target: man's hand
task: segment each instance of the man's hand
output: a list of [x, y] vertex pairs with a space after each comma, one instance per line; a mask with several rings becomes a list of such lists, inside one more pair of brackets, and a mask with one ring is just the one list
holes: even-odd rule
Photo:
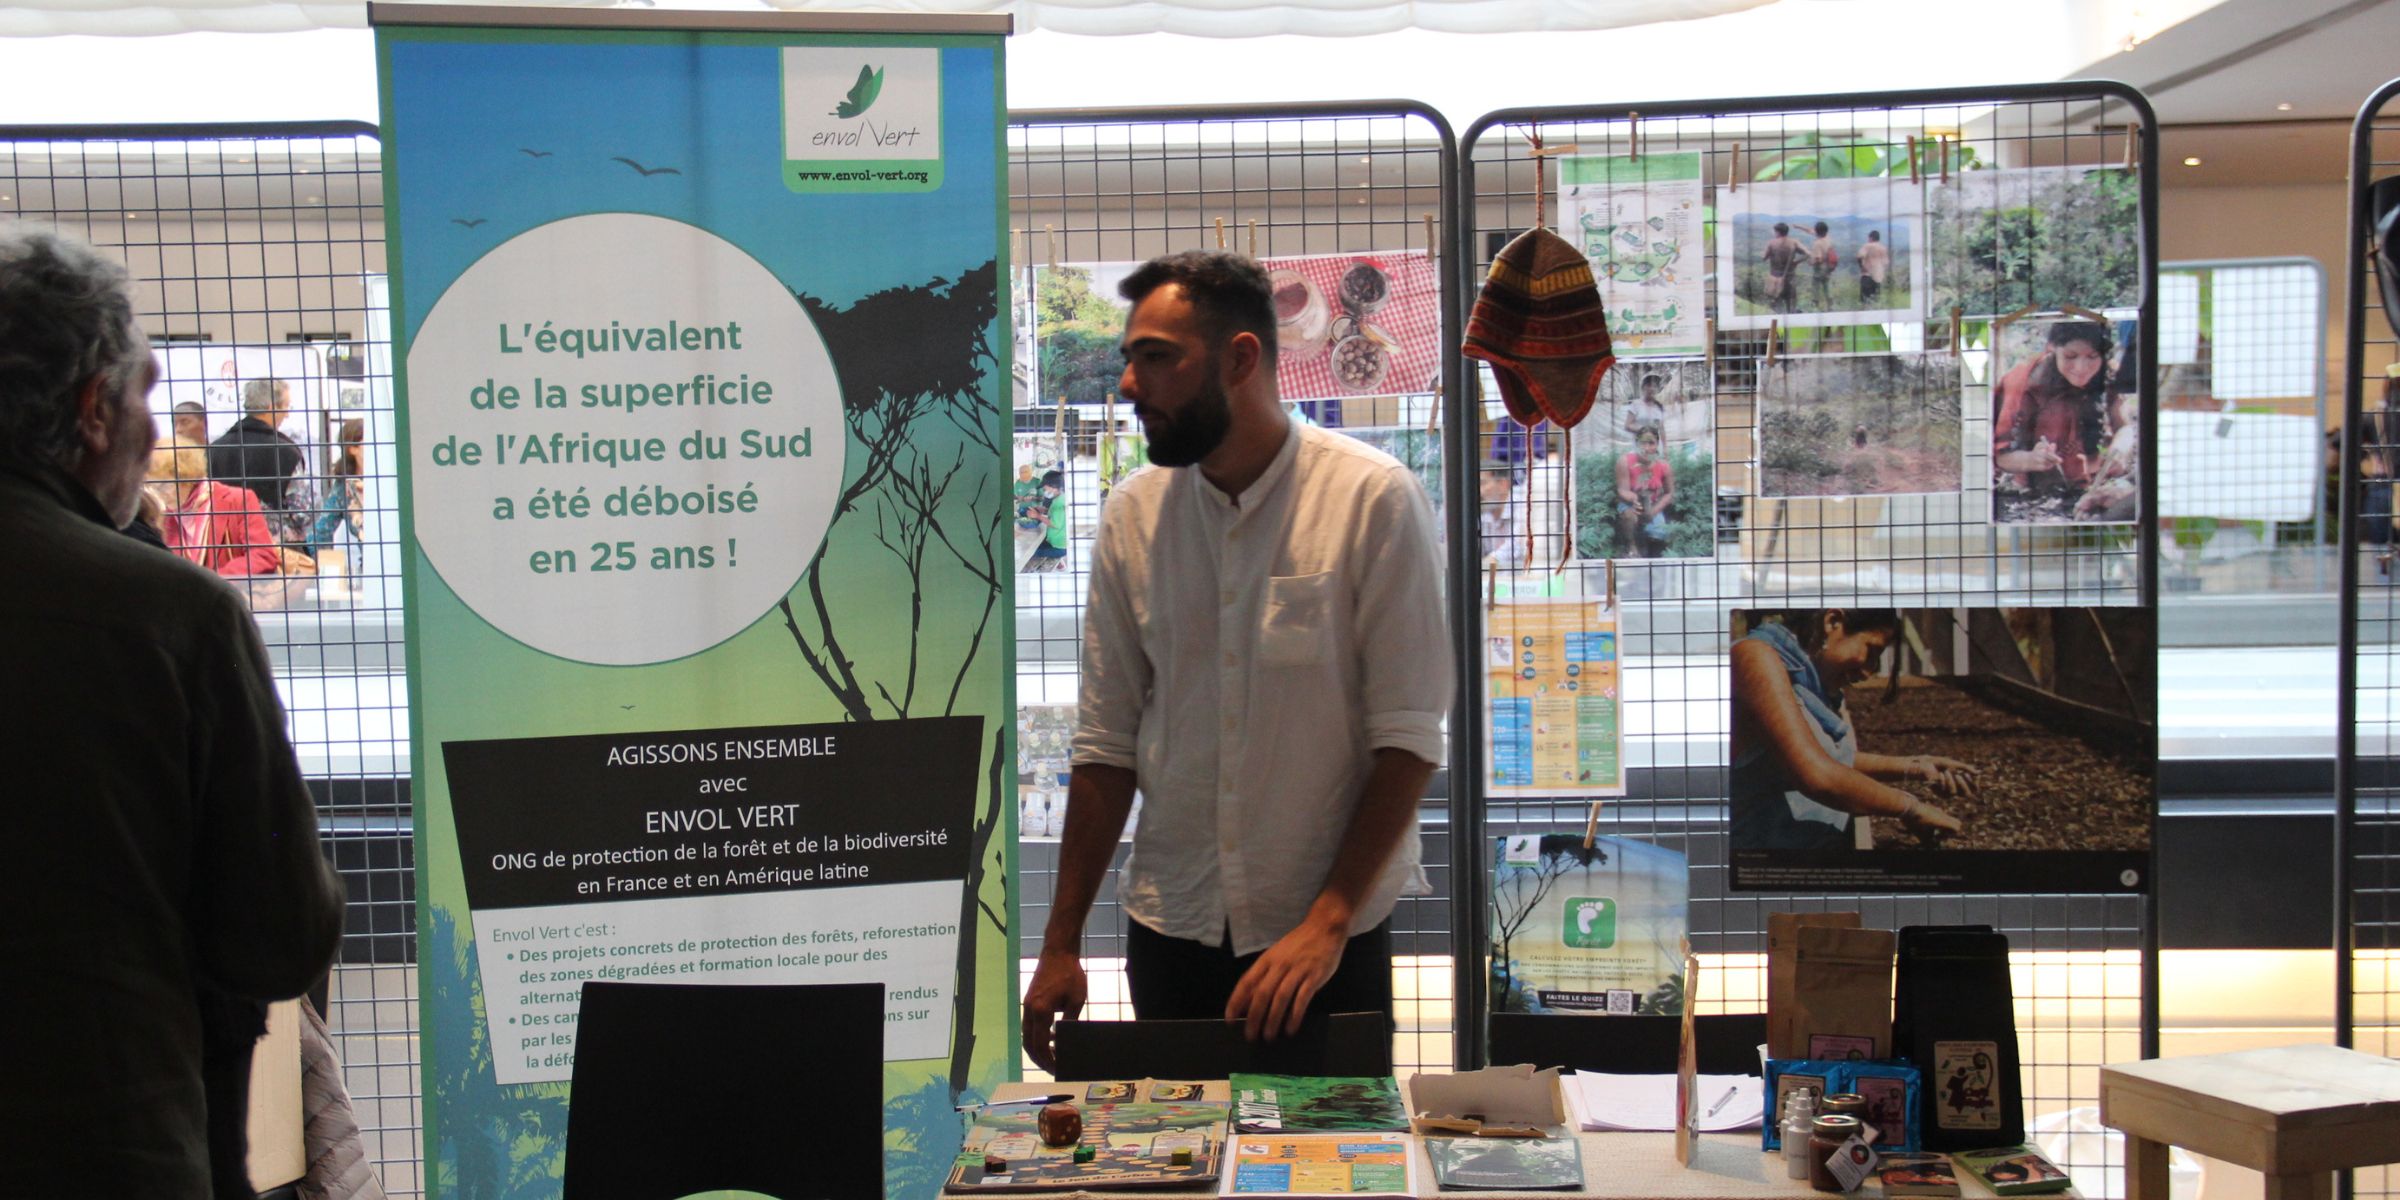
[[1245, 1021], [1245, 1035], [1251, 1042], [1296, 1034], [1313, 999], [1338, 968], [1348, 941], [1346, 927], [1321, 921], [1312, 916], [1265, 950], [1237, 984], [1226, 1007], [1225, 1019]]
[[1039, 957], [1034, 976], [1027, 989], [1023, 1004], [1021, 1027], [1024, 1048], [1035, 1063], [1046, 1071], [1055, 1069], [1052, 1041], [1053, 1019], [1073, 1019], [1079, 1016], [1087, 997], [1087, 979], [1079, 958], [1076, 954], [1044, 950]]

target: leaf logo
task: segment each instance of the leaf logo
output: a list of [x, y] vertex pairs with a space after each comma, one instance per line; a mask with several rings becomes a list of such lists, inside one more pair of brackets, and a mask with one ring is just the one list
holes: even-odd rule
[[847, 119], [860, 116], [876, 103], [883, 81], [884, 73], [881, 69], [866, 65], [862, 65], [857, 79], [845, 97], [830, 114], [838, 118]]

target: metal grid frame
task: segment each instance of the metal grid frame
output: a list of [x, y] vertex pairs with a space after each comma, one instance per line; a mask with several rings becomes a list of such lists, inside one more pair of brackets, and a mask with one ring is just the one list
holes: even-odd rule
[[[2161, 538], [2162, 582], [2168, 590], [2201, 585], [2194, 575], [2201, 559], [2218, 557], [2225, 530], [2256, 523], [2255, 544], [2267, 549], [2326, 544], [2334, 526], [2325, 483], [2323, 440], [2328, 431], [2324, 372], [2318, 348], [2325, 344], [2325, 269], [2312, 258], [2282, 256], [2165, 262], [2159, 269], [2160, 410], [2222, 413], [2212, 430], [2162, 428], [2164, 470], [2206, 477], [2204, 486], [2184, 492], [2168, 491], [2162, 480], [2161, 518], [2174, 527]], [[2306, 478], [2310, 510], [2305, 518], [2253, 522], [2204, 517], [2178, 510], [2180, 502], [2213, 509], [2254, 489], [2291, 490], [2295, 471]], [[2268, 414], [2311, 417], [2316, 431], [2305, 455], [2234, 436], [2231, 421]]]
[[[1995, 528], [1972, 497], [1991, 468], [1974, 435], [1989, 424], [1967, 403], [1966, 499], [1770, 500], [1758, 495], [1754, 397], [1766, 333], [1712, 328], [1720, 540], [1714, 557], [1616, 563], [1629, 795], [1609, 801], [1597, 819], [1600, 831], [1670, 846], [1691, 856], [1691, 938], [1705, 965], [1686, 998], [1704, 1012], [1763, 1008], [1764, 916], [1771, 909], [1861, 909], [1868, 924], [1987, 922], [2011, 935], [2017, 950], [2017, 1001], [2028, 1118], [2096, 1104], [2099, 1065], [2158, 1053], [2156, 883], [2143, 895], [1787, 895], [1729, 890], [1725, 760], [1709, 756], [1708, 738], [1722, 739], [1729, 607], [1863, 603], [1881, 606], [2126, 604], [2156, 609], [2157, 522], [2116, 530]], [[1463, 135], [1462, 235], [1473, 239], [1476, 262], [1453, 261], [1469, 296], [1497, 243], [1529, 225], [1556, 192], [1528, 135], [1590, 155], [1700, 151], [1704, 184], [1720, 204], [1744, 144], [1755, 166], [1782, 151], [1894, 147], [1946, 133], [2000, 165], [2119, 164], [2140, 171], [2139, 394], [2155, 395], [2157, 222], [2155, 115], [2137, 91], [2110, 82], [2036, 86], [1503, 110], [1478, 119]], [[1458, 774], [1471, 794], [1453, 837], [1478, 845], [1491, 833], [1563, 831], [1585, 827], [1586, 800], [1480, 800], [1482, 745], [1462, 747]], [[1555, 499], [1552, 513], [1533, 507], [1533, 575], [1552, 575], [1573, 516]], [[2157, 513], [2155, 405], [2140, 413], [2143, 512]], [[1609, 585], [1600, 563], [1579, 563], [1554, 574], [1565, 595], [1600, 597]], [[1462, 1014], [1488, 1009], [1482, 964], [1462, 962], [1458, 987]], [[2122, 1144], [2110, 1137], [2068, 1164], [2071, 1171], [2121, 1171]], [[1458, 912], [1482, 911], [1487, 871], [1456, 872]], [[1939, 349], [1957, 336], [1938, 318], [1926, 320], [1916, 346]], [[1469, 603], [1461, 654], [1478, 650], [1483, 606]], [[1454, 544], [1454, 572], [1475, 580], [1481, 571], [1472, 552]], [[1567, 481], [1544, 482], [1536, 469], [1531, 494], [1563, 498]], [[1484, 680], [1471, 670], [1466, 711], [1480, 710]], [[1452, 470], [1471, 474], [1483, 455], [1460, 454]]]
[[[2350, 144], [2341, 474], [2341, 574], [2337, 709], [2335, 903], [2335, 1031], [2337, 1044], [2388, 1056], [2400, 1051], [2400, 971], [2394, 968], [2400, 947], [2400, 840], [2400, 778], [2393, 769], [2396, 630], [2400, 630], [2400, 586], [2392, 578], [2393, 458], [2400, 453], [2399, 379], [2385, 372], [2400, 356], [2400, 341], [2381, 305], [2367, 262], [2373, 247], [2368, 188], [2400, 167], [2400, 79], [2393, 79], [2369, 94], [2354, 120]], [[2400, 1174], [2387, 1166], [2341, 1173], [2342, 1195], [2389, 1196], [2400, 1190]]]
[[[166, 397], [214, 387], [207, 404], [220, 421], [236, 380], [200, 376], [201, 345], [242, 347], [242, 378], [260, 362], [298, 386], [297, 414], [316, 398], [304, 476], [324, 475], [334, 440], [319, 414], [364, 423], [362, 521], [348, 545], [344, 579], [285, 577], [242, 584], [269, 651], [291, 738], [318, 803], [325, 850], [345, 879], [349, 901], [340, 957], [318, 996], [365, 1136], [367, 1156], [393, 1196], [421, 1194], [412, 848], [405, 747], [406, 714], [388, 353], [373, 279], [385, 269], [379, 139], [370, 123], [340, 122], [0, 127], [0, 217], [23, 218], [81, 236], [126, 264], [136, 281], [137, 316], [160, 350]], [[340, 368], [329, 367], [321, 342], [336, 335], [352, 353]]]
[[[1175, 250], [1222, 246], [1264, 257], [1432, 250], [1441, 287], [1442, 394], [1455, 395], [1460, 321], [1450, 219], [1457, 177], [1455, 139], [1438, 111], [1411, 100], [1364, 100], [1353, 102], [1023, 111], [1010, 118], [1010, 192], [1020, 278], [1051, 265], [1138, 261]], [[1067, 571], [1018, 576], [1019, 706], [1072, 704], [1090, 532], [1098, 520], [1097, 464], [1087, 451], [1095, 416], [1048, 397], [1021, 396], [1017, 408], [1020, 436], [1039, 442], [1057, 438], [1062, 419], [1070, 431], [1064, 460], [1073, 531]], [[1426, 867], [1435, 895], [1403, 899], [1393, 921], [1397, 1008], [1396, 1066], [1444, 1069], [1453, 1062], [1450, 977], [1440, 961], [1453, 953], [1456, 923], [1444, 891], [1455, 862], [1443, 833], [1456, 819], [1454, 798], [1447, 811], [1430, 800], [1424, 811]], [[1113, 871], [1088, 922], [1084, 946], [1092, 965], [1093, 1017], [1130, 1016], [1119, 972], [1105, 963], [1121, 956], [1124, 919], [1115, 903]], [[1021, 847], [1023, 958], [1037, 953], [1054, 875], [1055, 848], [1028, 839]], [[1400, 404], [1397, 432], [1421, 432], [1444, 413], [1422, 399]], [[1447, 497], [1432, 487], [1453, 540], [1462, 503], [1454, 481]], [[1463, 442], [1454, 427], [1441, 431], [1444, 454]]]

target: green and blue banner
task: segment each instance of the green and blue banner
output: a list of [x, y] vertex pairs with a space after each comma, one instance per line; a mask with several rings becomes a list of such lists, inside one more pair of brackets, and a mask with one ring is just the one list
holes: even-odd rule
[[[897, 23], [879, 33], [810, 33], [805, 18], [762, 13], [749, 28], [675, 29], [694, 14], [495, 9], [474, 24], [399, 24], [379, 7], [386, 193], [400, 409], [428, 1195], [553, 1198], [561, 1188], [580, 987], [591, 980], [711, 984], [873, 983], [883, 986], [887, 1195], [934, 1194], [959, 1146], [954, 1106], [1015, 1074], [1012, 751], [1013, 659], [1007, 421], [1003, 60], [1000, 35]], [[603, 20], [608, 28], [504, 23]]]

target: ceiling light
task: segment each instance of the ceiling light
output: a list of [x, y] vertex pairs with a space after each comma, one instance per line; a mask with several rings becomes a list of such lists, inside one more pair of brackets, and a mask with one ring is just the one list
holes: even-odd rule
[[306, 198], [306, 202], [310, 204], [318, 204], [322, 202], [320, 196], [310, 196]]
[[2183, 165], [2190, 167], [2196, 167], [2202, 164], [2202, 159], [2197, 156], [2188, 156], [2183, 159]]
[[2294, 106], [2291, 102], [2281, 102], [2276, 105], [2276, 111], [2283, 112], [2288, 112], [2293, 110]]

